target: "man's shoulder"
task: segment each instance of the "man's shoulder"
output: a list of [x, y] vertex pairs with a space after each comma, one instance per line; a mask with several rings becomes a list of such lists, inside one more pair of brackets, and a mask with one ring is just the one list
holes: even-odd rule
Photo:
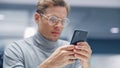
[[31, 41], [31, 38], [23, 38], [25, 39], [21, 39], [13, 42], [11, 44], [21, 45], [26, 44]]
[[27, 38], [25, 39], [21, 39], [13, 42], [8, 45], [7, 45], [5, 49], [20, 49], [24, 47], [26, 47], [26, 45], [30, 45], [32, 43], [32, 39], [31, 38]]

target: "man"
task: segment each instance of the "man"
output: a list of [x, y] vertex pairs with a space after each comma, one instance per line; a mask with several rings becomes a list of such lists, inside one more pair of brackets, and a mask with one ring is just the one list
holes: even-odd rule
[[[6, 68], [80, 68], [80, 64], [82, 68], [90, 68], [90, 62], [91, 52], [92, 52], [90, 47], [87, 42], [78, 42], [77, 45], [68, 45], [70, 44], [66, 41], [60, 40], [58, 39], [64, 27], [68, 20], [67, 17], [69, 10], [69, 9], [67, 5], [64, 0], [40, 0], [37, 5], [37, 11], [34, 16], [36, 22], [38, 26], [38, 32], [34, 36], [23, 40], [17, 41], [9, 45], [6, 49], [4, 55], [4, 60], [3, 67]], [[77, 59], [77, 60], [74, 59], [78, 58]]]

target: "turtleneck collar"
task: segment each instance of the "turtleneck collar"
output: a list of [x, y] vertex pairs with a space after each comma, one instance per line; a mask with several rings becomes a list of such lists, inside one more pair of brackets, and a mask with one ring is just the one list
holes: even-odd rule
[[37, 45], [38, 48], [39, 46], [39, 48], [44, 50], [47, 51], [51, 52], [52, 51], [56, 49], [59, 45], [58, 46], [58, 41], [53, 42], [55, 41], [51, 41], [47, 39], [42, 35], [38, 32], [33, 36], [35, 37], [33, 37]]

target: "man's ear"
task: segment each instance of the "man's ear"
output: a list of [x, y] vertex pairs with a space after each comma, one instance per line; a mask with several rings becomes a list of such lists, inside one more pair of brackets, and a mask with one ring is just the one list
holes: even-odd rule
[[38, 24], [40, 20], [40, 16], [41, 17], [39, 13], [36, 12], [34, 15], [34, 19], [37, 24]]

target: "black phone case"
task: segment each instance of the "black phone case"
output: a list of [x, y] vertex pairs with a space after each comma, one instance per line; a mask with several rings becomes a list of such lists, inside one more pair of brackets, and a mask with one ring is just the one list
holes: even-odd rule
[[87, 36], [88, 32], [86, 31], [79, 30], [75, 30], [71, 41], [70, 44], [76, 45], [78, 41], [79, 42], [82, 42], [86, 41]]

